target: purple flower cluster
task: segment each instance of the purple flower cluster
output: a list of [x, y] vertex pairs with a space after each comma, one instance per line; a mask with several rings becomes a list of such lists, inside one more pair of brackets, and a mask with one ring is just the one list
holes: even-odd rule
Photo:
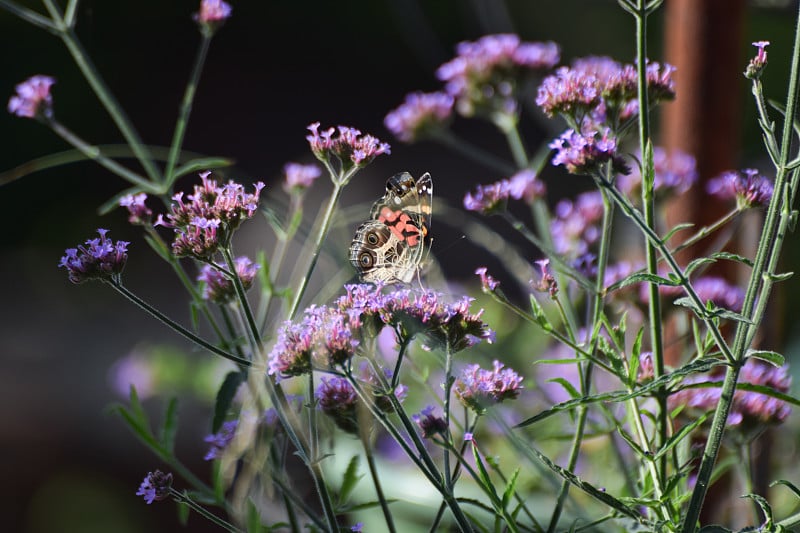
[[708, 181], [706, 188], [707, 192], [713, 196], [726, 200], [735, 198], [738, 209], [745, 209], [756, 206], [768, 204], [772, 197], [774, 188], [773, 183], [755, 169], [743, 169], [741, 173], [734, 171], [728, 171]]
[[442, 295], [433, 291], [418, 292], [411, 289], [400, 289], [383, 294], [381, 285], [345, 285], [347, 293], [336, 301], [332, 307], [309, 307], [300, 323], [286, 322], [279, 331], [277, 340], [269, 356], [269, 374], [284, 377], [301, 375], [310, 372], [314, 363], [327, 369], [347, 363], [359, 346], [362, 331], [374, 336], [386, 325], [392, 327], [395, 332], [407, 339], [417, 334], [423, 334], [431, 344], [440, 346], [449, 345], [451, 350], [458, 351], [473, 345], [483, 339], [493, 341], [493, 333], [481, 320], [482, 310], [472, 314], [469, 309], [472, 299], [465, 297], [453, 303], [446, 303]]
[[472, 409], [479, 414], [484, 413], [487, 407], [504, 401], [508, 399], [514, 399], [518, 397], [522, 388], [522, 378], [516, 372], [509, 368], [504, 368], [504, 364], [496, 360], [493, 363], [493, 370], [482, 369], [478, 364], [468, 365], [454, 383], [454, 392], [464, 406]]
[[155, 472], [149, 472], [141, 484], [136, 494], [138, 496], [143, 496], [148, 505], [153, 503], [153, 501], [160, 501], [166, 499], [170, 494], [173, 477], [171, 473], [164, 473], [157, 469]]
[[444, 435], [448, 429], [445, 421], [442, 417], [434, 415], [434, 406], [430, 405], [422, 409], [420, 413], [412, 415], [412, 419], [419, 427], [422, 432], [423, 438], [432, 438], [437, 435]]
[[399, 140], [409, 143], [428, 136], [447, 126], [451, 120], [454, 100], [452, 95], [442, 92], [424, 93], [418, 92], [407, 95], [403, 104], [387, 114], [384, 120], [384, 124]]
[[602, 172], [602, 166], [610, 161], [614, 171], [618, 173], [627, 174], [630, 170], [624, 160], [617, 152], [617, 140], [613, 135], [610, 129], [606, 128], [602, 132], [592, 131], [585, 133], [579, 133], [572, 129], [568, 130], [552, 142], [549, 146], [557, 151], [552, 161], [553, 166], [563, 165], [571, 174], [587, 174], [591, 175]]
[[598, 191], [588, 191], [577, 196], [574, 201], [563, 199], [556, 204], [554, 215], [550, 227], [555, 251], [560, 255], [573, 258], [585, 255], [589, 250], [590, 246], [597, 242], [600, 236], [600, 230], [598, 224], [603, 214], [602, 194]]
[[43, 75], [35, 75], [15, 87], [16, 93], [9, 99], [8, 106], [8, 111], [20, 117], [33, 118], [48, 118], [52, 117], [52, 97], [50, 93], [51, 86], [55, 83], [55, 79], [49, 76]]
[[115, 242], [107, 237], [108, 229], [98, 229], [101, 238], [87, 240], [84, 245], [80, 245], [76, 248], [67, 249], [58, 266], [67, 269], [70, 281], [74, 283], [79, 284], [92, 279], [107, 280], [118, 282], [127, 260], [127, 247], [130, 242], [122, 241]]
[[152, 211], [146, 206], [145, 202], [147, 198], [147, 194], [142, 192], [142, 193], [127, 195], [121, 198], [119, 202], [119, 206], [126, 208], [129, 214], [129, 223], [136, 225], [149, 225], [152, 217]]
[[758, 41], [751, 44], [758, 49], [756, 57], [752, 58], [749, 63], [744, 74], [747, 79], [756, 79], [760, 78], [763, 71], [767, 64], [767, 56], [766, 47], [771, 43], [768, 41]]
[[311, 134], [306, 137], [315, 156], [321, 161], [328, 164], [334, 163], [346, 169], [352, 166], [362, 167], [368, 164], [378, 155], [390, 153], [390, 146], [369, 134], [362, 135], [360, 131], [354, 128], [343, 126], [333, 127], [320, 131], [320, 123], [316, 122], [307, 127]]
[[[602, 113], [592, 118], [595, 123], [609, 118], [609, 125], [615, 125], [620, 120], [631, 118], [639, 109], [633, 104], [637, 97], [638, 74], [634, 64], [622, 64], [607, 57], [587, 57], [574, 60], [572, 67], [562, 67], [543, 81], [538, 90], [536, 102], [549, 117], [558, 114], [564, 115], [574, 124], [583, 124], [584, 118], [592, 111], [602, 107]], [[673, 99], [675, 95], [673, 75], [675, 69], [671, 65], [648, 62], [646, 72], [649, 98], [652, 104], [665, 100]]]
[[[763, 424], [777, 424], [782, 422], [790, 415], [791, 408], [786, 402], [761, 393], [738, 389], [735, 393], [732, 406], [727, 421], [728, 426], [763, 426]], [[693, 375], [683, 381], [684, 388], [669, 396], [668, 403], [671, 410], [683, 405], [689, 411], [689, 415], [711, 411], [715, 409], [720, 400], [722, 375], [717, 374], [709, 376]], [[777, 368], [756, 359], [748, 359], [741, 370], [739, 382], [767, 387], [781, 393], [788, 393], [791, 383], [788, 366]], [[705, 383], [719, 383], [719, 387], [691, 387]]]
[[251, 218], [255, 214], [264, 184], [257, 181], [254, 194], [247, 194], [243, 186], [232, 181], [220, 187], [215, 180], [209, 178], [210, 172], [200, 173], [202, 184], [194, 187], [194, 193], [187, 197], [187, 202], [183, 201], [183, 191], [172, 197], [173, 203], [165, 219], [160, 214], [155, 224], [174, 229], [176, 236], [172, 245], [173, 253], [179, 257], [190, 256], [203, 260], [211, 259], [220, 247], [228, 244], [234, 232], [244, 220]]
[[537, 174], [528, 168], [518, 172], [511, 177], [491, 184], [478, 186], [474, 192], [467, 193], [462, 203], [467, 210], [480, 212], [486, 215], [492, 214], [504, 210], [509, 198], [517, 200], [523, 199], [530, 205], [536, 198], [540, 198], [546, 193], [546, 188], [543, 182], [537, 178]]
[[285, 177], [283, 188], [289, 194], [300, 192], [310, 187], [317, 178], [321, 175], [321, 171], [317, 165], [306, 165], [290, 162], [285, 165], [283, 169]]
[[[676, 194], [684, 194], [698, 180], [697, 164], [694, 157], [677, 149], [669, 153], [659, 146], [653, 149], [654, 177], [654, 190], [658, 192]], [[639, 167], [635, 166], [632, 172], [628, 176], [623, 175], [619, 176], [616, 183], [617, 187], [630, 197], [638, 196], [642, 181], [642, 175]], [[641, 161], [641, 153], [637, 157]]]
[[216, 25], [220, 24], [230, 17], [232, 9], [229, 4], [222, 0], [202, 0], [201, 3], [199, 12], [194, 15], [194, 19], [199, 23], [203, 25]]
[[510, 34], [486, 35], [475, 42], [462, 42], [457, 45], [457, 57], [439, 67], [437, 77], [445, 83], [445, 91], [455, 99], [458, 112], [465, 116], [471, 116], [480, 111], [516, 113], [517, 109], [515, 87], [520, 74], [527, 70], [543, 70], [552, 68], [560, 60], [560, 51], [558, 46], [553, 42], [544, 43], [522, 42], [517, 35]]
[[[206, 263], [202, 268], [197, 280], [204, 283], [202, 298], [220, 304], [225, 304], [231, 302], [236, 296], [235, 288], [231, 279], [218, 268], [215, 268]], [[260, 265], [253, 263], [247, 256], [242, 256], [235, 259], [236, 274], [239, 278], [245, 290], [248, 290], [252, 285]]]
[[356, 391], [346, 378], [334, 376], [330, 378], [321, 377], [321, 382], [315, 393], [319, 408], [322, 412], [329, 416], [339, 428], [349, 433], [358, 434], [358, 418], [357, 407], [359, 399]]
[[207, 461], [221, 458], [224, 452], [234, 437], [239, 424], [239, 420], [231, 420], [223, 423], [217, 433], [211, 434], [204, 438], [204, 442], [208, 443], [210, 447], [203, 459]]

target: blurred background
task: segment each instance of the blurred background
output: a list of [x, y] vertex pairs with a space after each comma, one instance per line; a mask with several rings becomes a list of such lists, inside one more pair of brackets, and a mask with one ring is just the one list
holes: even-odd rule
[[[199, 353], [101, 284], [72, 285], [56, 266], [64, 250], [90, 238], [98, 226], [110, 229], [112, 238], [132, 241], [124, 280], [132, 290], [178, 321], [188, 323], [189, 311], [180, 287], [119, 210], [100, 217], [97, 208], [127, 184], [94, 164], [79, 163], [28, 175], [0, 187], [0, 276], [4, 292], [0, 309], [0, 473], [4, 477], [0, 497], [4, 530], [36, 533], [54, 531], [172, 531], [178, 528], [174, 505], [148, 506], [134, 494], [146, 473], [160, 466], [106, 407], [124, 399], [115, 380], [122, 367], [134, 373], [140, 352], [163, 364], [163, 375], [152, 391], [181, 397], [178, 455], [205, 480], [210, 466], [202, 460], [214, 391], [225, 373], [209, 354]], [[243, 181], [264, 180], [268, 202], [285, 202], [279, 182], [285, 161], [312, 161], [305, 138], [308, 123], [354, 126], [392, 144], [392, 156], [382, 156], [360, 174], [345, 193], [344, 206], [368, 205], [382, 193], [386, 177], [403, 170], [434, 175], [436, 203], [460, 206], [464, 193], [475, 185], [504, 178], [436, 144], [407, 145], [398, 142], [383, 126], [383, 117], [410, 92], [439, 90], [434, 69], [452, 57], [454, 44], [490, 33], [515, 32], [528, 41], [555, 41], [562, 46], [562, 63], [584, 55], [609, 55], [626, 62], [634, 58], [633, 21], [612, 0], [435, 0], [362, 0], [347, 2], [232, 1], [233, 15], [215, 37], [197, 95], [185, 143], [186, 150], [236, 159], [229, 175]], [[76, 33], [147, 144], [167, 145], [200, 35], [190, 16], [199, 9], [197, 0], [120, 2], [81, 1]], [[676, 108], [691, 94], [714, 100], [708, 84], [730, 97], [723, 124], [707, 120], [700, 146], [728, 146], [704, 172], [704, 179], [723, 169], [754, 166], [771, 172], [762, 155], [748, 86], [740, 73], [755, 50], [749, 42], [766, 39], [772, 42], [765, 82], [769, 96], [783, 100], [796, 3], [723, 1], [692, 3], [728, 12], [729, 19], [693, 17], [705, 23], [698, 41], [689, 33], [678, 35], [685, 49], [670, 52], [702, 59], [689, 87], [679, 87]], [[58, 39], [0, 10], [0, 96], [13, 94], [15, 84], [34, 74], [54, 75], [55, 113], [59, 120], [92, 144], [118, 143], [122, 139]], [[39, 123], [1, 113], [0, 118], [0, 172], [34, 159], [69, 147]], [[434, 252], [448, 281], [473, 283], [474, 269], [491, 261], [462, 240], [456, 227], [433, 216], [438, 238]], [[783, 308], [773, 313], [771, 348], [793, 353], [793, 325], [779, 318], [798, 314], [797, 278], [779, 287]], [[456, 131], [507, 158], [503, 138], [488, 125], [455, 120]], [[564, 125], [535, 118], [524, 122], [523, 136], [532, 147], [558, 134]], [[342, 265], [355, 222], [346, 221], [335, 233], [326, 265]], [[664, 61], [665, 9], [651, 19], [650, 58]], [[265, 247], [268, 226], [261, 220], [249, 224], [244, 247]], [[549, 168], [543, 176], [555, 198], [577, 186]], [[662, 136], [674, 145], [689, 135], [691, 126], [674, 117]], [[319, 180], [308, 211], [323, 200], [330, 184]], [[787, 266], [800, 259], [795, 235], [786, 252]], [[165, 400], [156, 394], [144, 404], [157, 417]], [[194, 515], [189, 524], [192, 531], [215, 531]], [[714, 47], [727, 36], [735, 43], [723, 50]], [[184, 191], [195, 182], [193, 176], [177, 184]], [[690, 27], [684, 19], [669, 30], [675, 32]], [[36, 0], [22, 4], [45, 13]], [[323, 287], [316, 279], [311, 294]]]

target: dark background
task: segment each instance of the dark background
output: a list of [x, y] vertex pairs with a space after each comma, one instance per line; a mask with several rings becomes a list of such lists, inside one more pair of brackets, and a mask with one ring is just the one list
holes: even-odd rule
[[[106, 379], [113, 362], [143, 344], [187, 346], [101, 284], [71, 285], [56, 267], [63, 250], [89, 238], [97, 227], [110, 228], [114, 238], [133, 241], [125, 284], [172, 316], [184, 321], [189, 316], [179, 288], [119, 211], [100, 217], [96, 207], [126, 186], [119, 178], [88, 162], [35, 173], [0, 188], [0, 276], [3, 292], [0, 320], [0, 511], [6, 531], [171, 531], [177, 529], [173, 505], [147, 506], [133, 494], [147, 471], [161, 466], [104, 407], [118, 399]], [[439, 89], [434, 68], [452, 57], [453, 44], [489, 33], [515, 31], [527, 40], [553, 40], [561, 44], [563, 60], [582, 55], [611, 55], [628, 62], [633, 56], [633, 21], [610, 0], [480, 1], [361, 0], [352, 2], [233, 1], [233, 15], [213, 41], [184, 145], [194, 152], [232, 157], [238, 162], [230, 174], [245, 181], [261, 179], [268, 183], [267, 199], [280, 203], [279, 171], [287, 160], [310, 161], [304, 129], [310, 122], [351, 125], [393, 144], [391, 157], [383, 156], [359, 175], [345, 194], [344, 205], [373, 201], [381, 192], [386, 176], [402, 170], [433, 173], [437, 200], [457, 205], [473, 185], [503, 178], [434, 144], [401, 145], [382, 126], [383, 117], [411, 91]], [[166, 145], [200, 36], [191, 17], [199, 2], [142, 0], [138, 2], [83, 1], [79, 9], [77, 32], [88, 52], [147, 143]], [[122, 140], [59, 40], [0, 10], [0, 95], [11, 95], [15, 84], [34, 74], [50, 74], [58, 80], [53, 90], [57, 118], [90, 143], [114, 143]], [[2, 113], [0, 117], [0, 171], [68, 147], [41, 124]], [[208, 477], [202, 438], [207, 432], [209, 404], [188, 393], [181, 410], [179, 453], [196, 473]], [[765, 38], [789, 46], [794, 11], [781, 7], [748, 6], [742, 66], [750, 55], [749, 42]], [[439, 242], [446, 245], [439, 259], [449, 279], [466, 279], [485, 260], [457, 241], [458, 231], [442, 223]], [[507, 158], [503, 139], [485, 124], [461, 121], [455, 123], [460, 133]], [[531, 145], [558, 132], [562, 125], [529, 118], [522, 132]], [[758, 137], [752, 115], [744, 111], [745, 153], [752, 153]], [[662, 18], [654, 17], [651, 29], [651, 57], [660, 58]], [[563, 174], [547, 170], [551, 190], [576, 187]], [[770, 64], [785, 70], [788, 49], [770, 47]], [[751, 108], [742, 78], [732, 81], [731, 90], [742, 92], [743, 111]], [[780, 72], [773, 76], [773, 92], [782, 99]], [[194, 532], [206, 527], [195, 515], [189, 524]], [[162, 405], [158, 399], [145, 403], [156, 414]], [[315, 188], [323, 196], [329, 185], [321, 180]], [[25, 2], [32, 8], [45, 12], [36, 2]]]

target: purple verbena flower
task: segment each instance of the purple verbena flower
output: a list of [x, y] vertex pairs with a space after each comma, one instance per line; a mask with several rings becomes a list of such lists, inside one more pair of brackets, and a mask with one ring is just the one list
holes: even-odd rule
[[[654, 189], [657, 193], [676, 194], [684, 194], [698, 179], [697, 163], [693, 156], [679, 150], [675, 150], [669, 153], [664, 148], [655, 147], [653, 151], [654, 177]], [[639, 191], [641, 187], [642, 177], [639, 167], [635, 166], [631, 174], [618, 176], [616, 186], [630, 197], [639, 196]], [[641, 154], [638, 154], [638, 159], [641, 160]]]
[[344, 431], [355, 434], [358, 432], [358, 415], [357, 410], [358, 396], [354, 388], [347, 379], [335, 376], [330, 378], [321, 377], [321, 382], [315, 393], [319, 408], [322, 412], [331, 417], [335, 424]]
[[122, 241], [115, 242], [107, 237], [108, 229], [98, 229], [101, 238], [87, 240], [84, 245], [80, 245], [76, 248], [67, 249], [58, 266], [67, 269], [70, 281], [74, 283], [79, 284], [92, 279], [107, 280], [118, 282], [127, 260], [127, 247], [130, 242]]
[[462, 42], [457, 45], [457, 57], [439, 67], [437, 77], [445, 83], [446, 92], [455, 98], [457, 111], [464, 116], [472, 116], [479, 112], [488, 113], [501, 112], [507, 114], [517, 114], [516, 86], [522, 73], [527, 70], [542, 70], [551, 68], [559, 61], [560, 53], [558, 46], [554, 43], [522, 43], [517, 35], [510, 34], [486, 35], [475, 42]]
[[548, 292], [551, 298], [555, 299], [558, 293], [558, 284], [554, 276], [548, 271], [549, 259], [543, 259], [534, 262], [540, 267], [541, 274], [538, 282], [531, 281], [531, 284], [534, 290], [541, 292]]
[[677, 68], [667, 63], [661, 64], [657, 62], [648, 61], [646, 67], [646, 73], [649, 102], [652, 105], [667, 100], [673, 100], [675, 97], [675, 83], [673, 75]]
[[728, 171], [708, 181], [706, 187], [708, 193], [721, 199], [736, 199], [737, 208], [742, 209], [768, 204], [772, 197], [774, 187], [771, 181], [764, 176], [759, 174], [756, 169], [743, 169], [741, 173], [734, 171]]
[[138, 496], [143, 496], [148, 505], [153, 503], [153, 501], [160, 501], [166, 499], [170, 494], [173, 477], [171, 473], [164, 473], [157, 469], [155, 472], [149, 472], [141, 484], [136, 494]]
[[463, 404], [479, 414], [484, 413], [487, 407], [505, 400], [518, 398], [522, 385], [522, 378], [510, 368], [504, 368], [504, 364], [494, 360], [492, 370], [483, 370], [478, 364], [468, 365], [454, 383], [454, 390], [456, 395]]
[[350, 527], [351, 531], [357, 533], [361, 533], [363, 530], [363, 524], [362, 522], [358, 522], [354, 525]]
[[544, 79], [538, 89], [536, 100], [536, 104], [549, 116], [561, 114], [571, 117], [580, 117], [598, 105], [602, 99], [598, 90], [598, 81], [596, 76], [585, 72], [573, 70], [567, 67], [560, 67], [555, 74]]
[[285, 178], [282, 189], [290, 194], [300, 192], [310, 187], [315, 180], [321, 175], [321, 171], [317, 165], [306, 165], [290, 162], [283, 167]]
[[480, 278], [483, 292], [487, 292], [488, 293], [492, 292], [499, 286], [499, 282], [487, 273], [487, 267], [479, 267], [475, 272]]
[[363, 134], [357, 129], [339, 125], [337, 129], [331, 128], [319, 131], [320, 122], [310, 124], [307, 129], [312, 133], [306, 137], [309, 142], [312, 151], [319, 160], [328, 164], [334, 163], [346, 170], [354, 167], [362, 167], [367, 165], [378, 155], [390, 153], [390, 146], [371, 135]]
[[[783, 422], [791, 412], [790, 406], [785, 402], [761, 393], [738, 389], [734, 394], [734, 399], [727, 421], [728, 426], [741, 426], [746, 429], [753, 427], [761, 427], [765, 424], [777, 424]], [[683, 381], [684, 387], [668, 397], [668, 405], [671, 410], [683, 405], [688, 411], [689, 416], [714, 410], [721, 399], [721, 388], [723, 376], [716, 371], [709, 375], [691, 375]], [[741, 370], [739, 382], [767, 387], [782, 393], [788, 393], [791, 381], [787, 365], [777, 368], [753, 358], [747, 360]], [[695, 384], [718, 383], [719, 387], [691, 387]]]
[[10, 97], [8, 104], [8, 111], [20, 117], [33, 118], [51, 118], [53, 114], [52, 107], [52, 96], [50, 93], [51, 86], [55, 83], [55, 79], [49, 76], [43, 75], [36, 75], [29, 78], [15, 87], [16, 94]]
[[[235, 288], [231, 279], [218, 268], [215, 268], [208, 264], [202, 266], [202, 269], [196, 280], [204, 283], [203, 291], [202, 295], [203, 299], [209, 300], [219, 304], [225, 304], [233, 301], [236, 296]], [[245, 291], [249, 289], [252, 285], [260, 265], [253, 263], [247, 256], [242, 256], [235, 259], [236, 273], [240, 280]]]
[[258, 181], [254, 186], [254, 193], [250, 194], [245, 192], [244, 186], [232, 181], [221, 186], [214, 180], [210, 178], [210, 172], [202, 172], [200, 176], [203, 184], [194, 186], [193, 194], [187, 196], [187, 201], [183, 200], [184, 193], [180, 192], [174, 195], [170, 211], [165, 218], [160, 214], [155, 224], [174, 229], [176, 236], [172, 246], [173, 253], [179, 257], [191, 256], [203, 260], [208, 260], [218, 251], [220, 246], [226, 246], [241, 223], [254, 215], [257, 209], [261, 191], [265, 185]]
[[560, 255], [573, 258], [582, 256], [589, 252], [589, 247], [598, 241], [600, 236], [599, 222], [603, 214], [602, 194], [598, 191], [590, 191], [579, 194], [574, 201], [563, 199], [556, 204], [554, 216], [551, 222], [550, 230], [552, 235], [554, 249]]
[[552, 142], [549, 146], [557, 151], [551, 162], [554, 166], [563, 165], [571, 174], [587, 174], [591, 175], [601, 171], [601, 166], [610, 161], [615, 172], [625, 174], [630, 171], [624, 160], [617, 153], [617, 140], [612, 134], [610, 129], [606, 128], [601, 132], [592, 131], [585, 133], [579, 133], [574, 130], [570, 129]]
[[119, 205], [126, 208], [129, 214], [128, 220], [131, 224], [138, 225], [147, 225], [151, 224], [152, 212], [145, 204], [147, 198], [147, 194], [143, 192], [142, 193], [127, 195], [121, 198], [119, 202]]
[[203, 30], [212, 33], [227, 19], [231, 16], [232, 8], [228, 3], [222, 0], [201, 0], [200, 9], [198, 13], [194, 14], [193, 18], [200, 25]]
[[652, 352], [642, 352], [639, 357], [639, 362], [637, 378], [640, 383], [645, 383], [653, 380], [655, 375], [654, 365], [653, 361]]
[[761, 77], [763, 71], [767, 64], [767, 54], [766, 47], [771, 43], [768, 41], [758, 41], [751, 44], [758, 49], [756, 56], [751, 59], [744, 74], [747, 79], [757, 79]]
[[517, 200], [523, 199], [530, 204], [537, 198], [542, 197], [545, 193], [545, 184], [539, 180], [534, 172], [526, 169], [514, 174], [511, 178], [502, 180], [491, 184], [477, 186], [474, 192], [470, 192], [465, 195], [463, 202], [465, 209], [479, 212], [485, 215], [489, 215], [505, 210], [509, 197]]
[[412, 419], [419, 427], [422, 433], [422, 438], [432, 438], [437, 435], [445, 435], [447, 430], [447, 426], [445, 421], [442, 417], [434, 415], [434, 406], [428, 404], [420, 413], [412, 415]]
[[208, 451], [204, 457], [204, 460], [208, 461], [221, 458], [224, 452], [234, 437], [239, 424], [239, 420], [230, 420], [223, 423], [217, 432], [209, 435], [204, 438], [204, 442], [208, 443], [210, 446]]
[[387, 114], [384, 120], [384, 124], [400, 141], [409, 143], [431, 135], [440, 130], [446, 128], [451, 119], [454, 101], [453, 96], [442, 92], [424, 93], [418, 92], [407, 95], [403, 104]]

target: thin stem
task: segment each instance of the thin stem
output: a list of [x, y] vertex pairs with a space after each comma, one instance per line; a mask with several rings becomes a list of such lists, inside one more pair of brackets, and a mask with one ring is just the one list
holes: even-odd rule
[[344, 179], [334, 179], [334, 188], [328, 202], [309, 263], [301, 279], [293, 298], [288, 315], [288, 319], [294, 319], [308, 284], [311, 275], [314, 270], [320, 254], [322, 246], [329, 231], [331, 226], [335, 210], [343, 190]]
[[200, 505], [192, 500], [186, 493], [182, 493], [170, 488], [170, 492], [175, 501], [186, 505], [196, 512], [216, 525], [230, 532], [237, 533], [244, 533], [244, 531], [239, 529], [233, 525], [210, 512]]
[[444, 457], [443, 455], [445, 486], [447, 491], [452, 494], [454, 490], [454, 482], [453, 475], [450, 464], [450, 446], [452, 442], [452, 435], [450, 430], [451, 414], [451, 403], [452, 389], [454, 381], [452, 374], [453, 355], [449, 342], [445, 342], [445, 372], [444, 395], [444, 405], [445, 425], [446, 429], [444, 436], [448, 444], [444, 449]]
[[193, 101], [208, 51], [211, 39], [211, 36], [204, 33], [202, 35], [200, 46], [197, 52], [189, 80], [187, 84], [181, 105], [172, 140], [170, 147], [170, 152], [164, 173], [165, 180], [167, 184], [171, 184], [174, 179], [174, 172], [184, 140], [185, 134], [192, 108]]
[[518, 121], [514, 120], [509, 122], [509, 126], [500, 128], [503, 132], [507, 141], [513, 158], [518, 169], [528, 168], [531, 163], [523, 142], [517, 125]]
[[249, 360], [238, 357], [223, 350], [209, 343], [196, 335], [176, 322], [172, 320], [137, 296], [126, 288], [120, 283], [113, 281], [107, 283], [130, 301], [161, 322], [192, 342], [211, 352], [229, 360], [244, 368], [248, 368], [253, 367], [261, 371], [266, 369], [260, 368]]
[[[790, 200], [796, 197], [797, 180], [792, 178], [791, 189], [787, 181], [789, 171], [786, 166], [789, 160], [800, 80], [800, 9], [799, 5], [795, 33], [785, 115], [773, 196], [770, 202], [741, 311], [745, 317], [756, 322], [741, 322], [737, 324], [733, 347], [734, 362], [726, 371], [720, 400], [717, 407], [701, 462], [696, 483], [682, 527], [682, 533], [690, 533], [695, 530], [722, 441], [728, 414], [730, 410], [744, 356], [763, 314], [772, 286], [772, 280], [764, 274], [772, 272], [781, 251], [789, 221]], [[756, 299], [760, 305], [754, 309]]]
[[379, 501], [389, 533], [395, 533], [396, 531], [392, 514], [389, 508], [388, 502], [384, 494], [380, 480], [370, 440], [367, 434], [368, 429], [364, 429], [360, 431], [360, 437], [372, 479], [378, 501]]
[[99, 148], [84, 141], [55, 119], [50, 119], [45, 122], [57, 135], [76, 148], [89, 159], [92, 160], [136, 186], [140, 187], [144, 190], [153, 193], [159, 193], [159, 189], [143, 177], [102, 154]]
[[236, 267], [230, 247], [222, 247], [221, 252], [225, 260], [239, 302], [246, 319], [249, 334], [253, 348], [254, 354], [262, 345], [260, 331], [255, 321], [252, 310], [246, 297], [245, 291], [240, 278], [237, 273]]
[[34, 11], [22, 6], [8, 0], [0, 0], [0, 7], [27, 22], [54, 35], [59, 35], [59, 30], [52, 20], [45, 17]]

